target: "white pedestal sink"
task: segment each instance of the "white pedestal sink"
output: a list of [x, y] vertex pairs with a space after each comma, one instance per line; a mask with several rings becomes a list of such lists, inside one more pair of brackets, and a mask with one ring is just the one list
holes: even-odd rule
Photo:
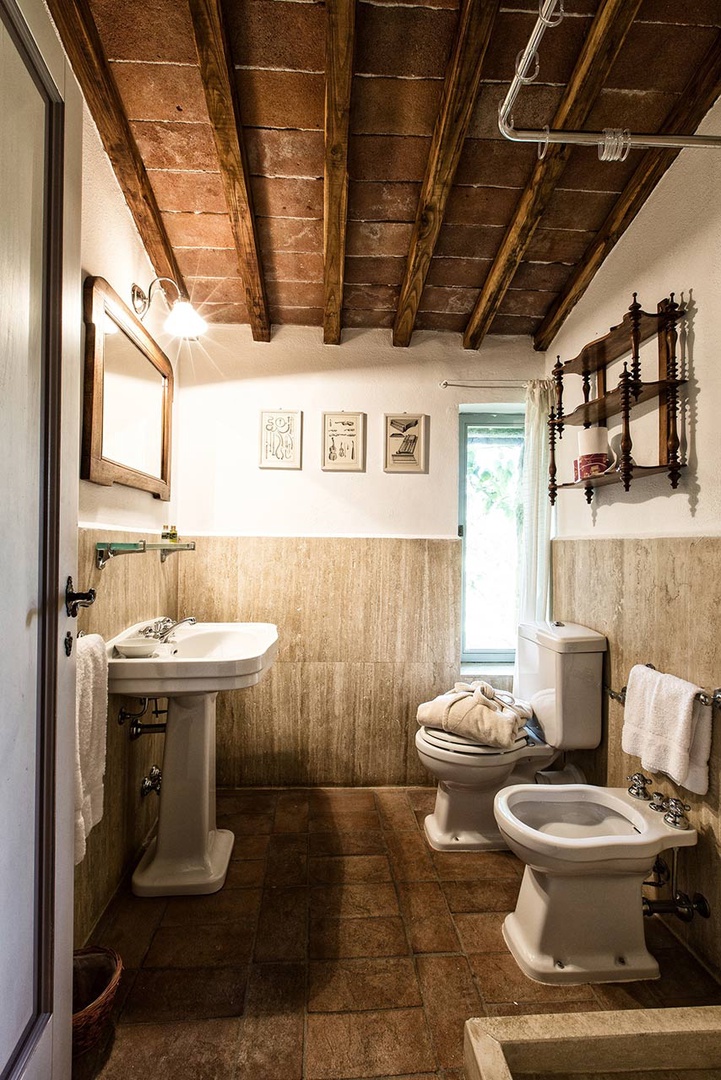
[[150, 845], [133, 875], [132, 890], [138, 896], [205, 894], [219, 890], [224, 883], [234, 839], [232, 832], [216, 828], [215, 781], [215, 732], [217, 691], [243, 688], [257, 683], [273, 662], [277, 649], [277, 626], [263, 623], [202, 623], [180, 625], [169, 642], [158, 646], [154, 655], [147, 657], [120, 657], [115, 646], [137, 636], [143, 622], [128, 629], [107, 643], [109, 663], [108, 693], [142, 697], [167, 697], [168, 706], [157, 838]]

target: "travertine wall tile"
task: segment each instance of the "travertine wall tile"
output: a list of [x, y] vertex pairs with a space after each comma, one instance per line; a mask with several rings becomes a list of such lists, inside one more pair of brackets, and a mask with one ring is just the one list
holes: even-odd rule
[[[681, 537], [676, 538], [556, 540], [553, 545], [554, 616], [587, 625], [607, 635], [609, 645], [605, 674], [606, 683], [619, 691], [626, 683], [633, 664], [652, 663], [656, 668], [710, 689], [721, 685], [721, 640], [716, 613], [721, 605], [721, 537]], [[690, 894], [700, 892], [708, 899], [713, 913], [721, 910], [721, 795], [718, 787], [721, 762], [721, 714], [714, 710], [709, 792], [702, 797], [677, 787], [666, 776], [658, 775], [658, 788], [691, 804], [690, 819], [699, 832], [698, 847], [685, 850], [680, 858], [680, 888]], [[618, 703], [605, 701], [604, 741], [598, 751], [576, 756], [593, 782], [615, 786], [623, 784], [627, 775], [639, 768], [640, 762], [621, 751], [623, 709]], [[715, 971], [721, 971], [721, 944], [713, 916], [710, 920], [695, 918], [689, 925], [673, 919], [672, 927]]]

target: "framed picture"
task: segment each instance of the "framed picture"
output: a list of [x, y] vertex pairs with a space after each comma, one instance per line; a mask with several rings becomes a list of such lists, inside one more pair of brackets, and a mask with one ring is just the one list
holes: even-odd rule
[[261, 412], [260, 468], [293, 469], [302, 469], [302, 411], [269, 410]]
[[428, 473], [428, 440], [429, 416], [420, 414], [395, 413], [385, 415], [385, 442], [384, 471], [392, 473]]
[[324, 412], [322, 432], [322, 469], [326, 471], [365, 471], [366, 441], [366, 414], [358, 412]]

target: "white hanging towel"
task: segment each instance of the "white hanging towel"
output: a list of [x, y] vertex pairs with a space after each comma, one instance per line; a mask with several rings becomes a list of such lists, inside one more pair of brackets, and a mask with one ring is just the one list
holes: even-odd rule
[[103, 817], [103, 805], [108, 696], [108, 665], [105, 641], [98, 635], [87, 635], [77, 639], [75, 782], [75, 865], [83, 860], [86, 849], [86, 839], [90, 831]]
[[652, 772], [663, 772], [687, 790], [704, 795], [708, 789], [709, 775], [708, 765], [711, 747], [711, 709], [695, 699], [701, 688], [671, 675], [640, 665], [632, 667], [628, 680], [622, 735], [622, 749], [627, 753], [640, 758], [642, 766]]

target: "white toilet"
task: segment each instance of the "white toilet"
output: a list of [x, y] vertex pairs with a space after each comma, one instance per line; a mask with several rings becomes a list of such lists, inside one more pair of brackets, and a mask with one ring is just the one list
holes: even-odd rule
[[[425, 819], [425, 831], [429, 844], [437, 850], [495, 850], [507, 847], [493, 814], [494, 794], [511, 783], [533, 782], [537, 774], [555, 761], [564, 750], [596, 747], [601, 739], [602, 669], [606, 640], [601, 634], [580, 625], [544, 622], [519, 626], [517, 662], [519, 685], [513, 689], [516, 697], [533, 702], [536, 715], [520, 731], [515, 745], [510, 751], [481, 745], [455, 734], [431, 727], [419, 727], [415, 741], [421, 762], [439, 779], [434, 812]], [[574, 766], [567, 766], [555, 779], [570, 782], [584, 778]]]
[[645, 946], [641, 884], [651, 871], [656, 857], [666, 849], [696, 844], [697, 836], [695, 829], [674, 827], [648, 802], [633, 797], [628, 789], [574, 785], [551, 787], [513, 785], [499, 792], [495, 799], [495, 817], [508, 846], [526, 865], [515, 911], [503, 923], [503, 936], [518, 965], [530, 978], [543, 983], [599, 983], [658, 978], [660, 968]]

